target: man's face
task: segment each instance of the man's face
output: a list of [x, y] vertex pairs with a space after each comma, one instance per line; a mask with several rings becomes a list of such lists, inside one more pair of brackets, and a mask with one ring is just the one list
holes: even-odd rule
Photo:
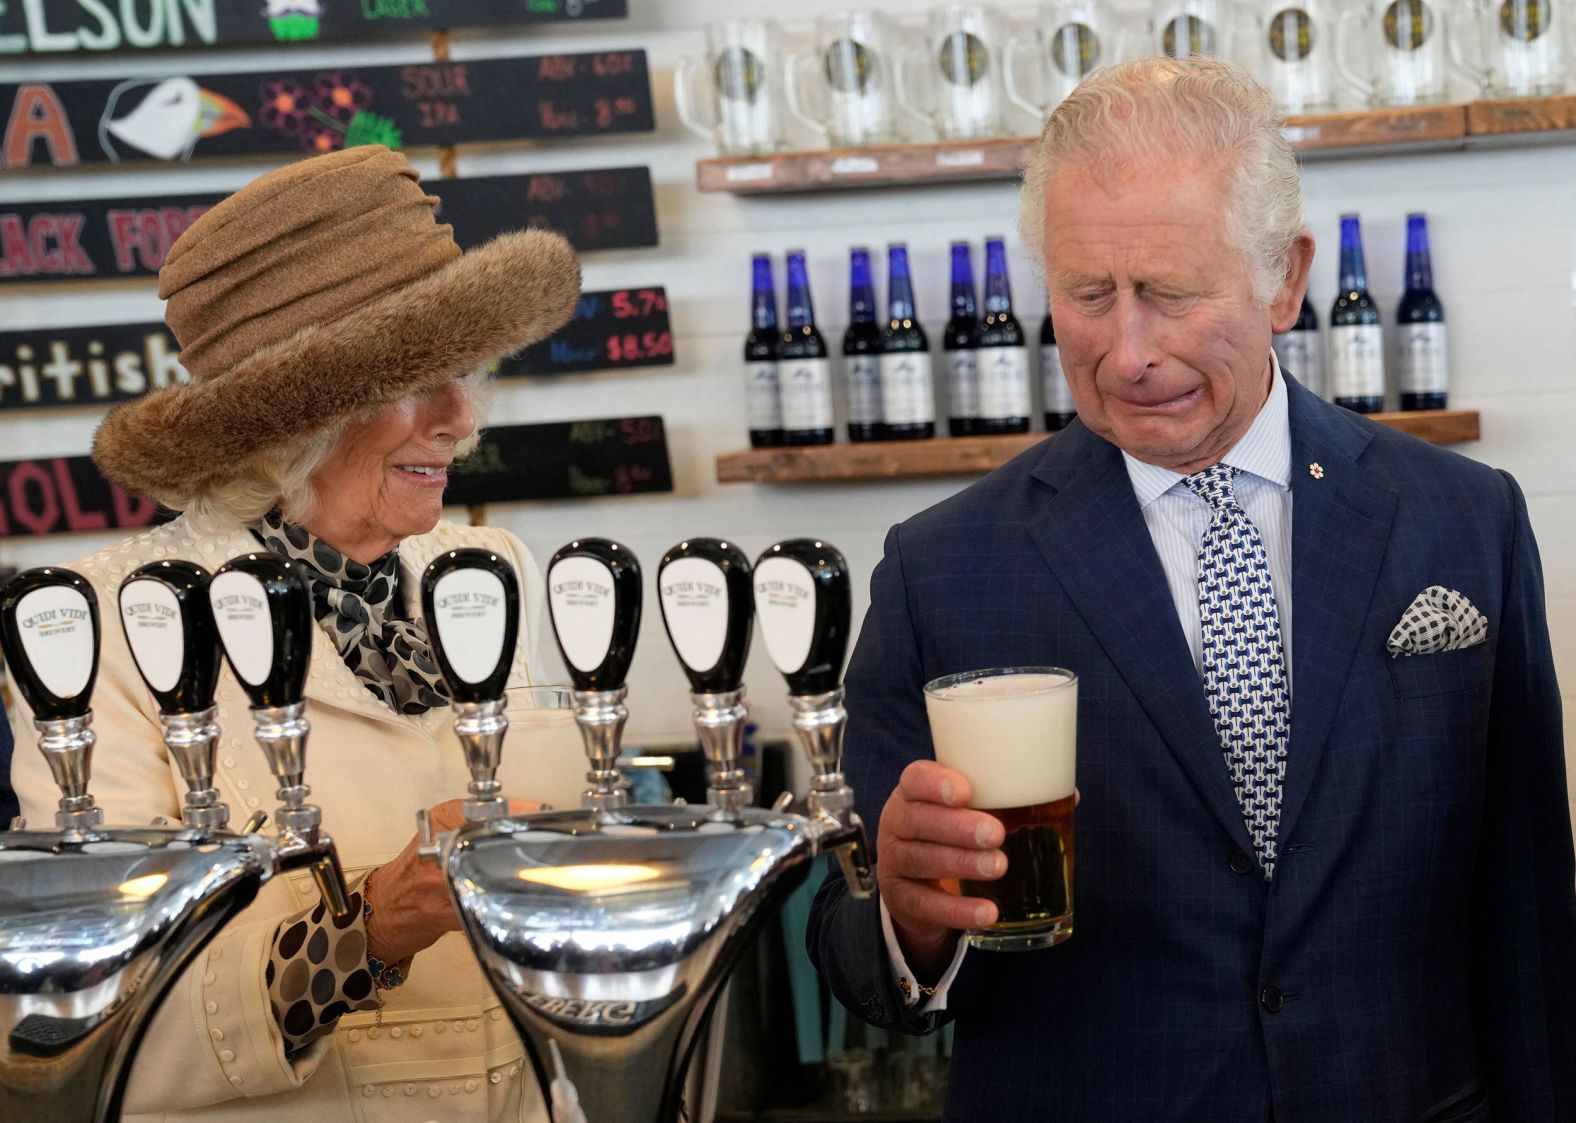
[[1226, 168], [1158, 155], [1099, 179], [1073, 165], [1056, 170], [1047, 182], [1045, 224], [1050, 306], [1063, 366], [1080, 416], [1090, 428], [1140, 460], [1188, 473], [1215, 463], [1246, 431], [1270, 392], [1270, 335], [1291, 326], [1300, 304], [1313, 242], [1305, 236], [1294, 246], [1287, 284], [1267, 308], [1255, 302], [1248, 265], [1227, 234], [1228, 176]]

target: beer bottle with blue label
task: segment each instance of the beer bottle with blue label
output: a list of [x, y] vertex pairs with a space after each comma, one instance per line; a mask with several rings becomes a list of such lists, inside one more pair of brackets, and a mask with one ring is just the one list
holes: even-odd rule
[[935, 434], [934, 386], [928, 338], [917, 318], [909, 262], [905, 244], [889, 245], [888, 321], [882, 333], [881, 381], [885, 432], [887, 439], [899, 440], [932, 438]]
[[1305, 293], [1298, 318], [1289, 331], [1273, 336], [1273, 347], [1282, 370], [1292, 375], [1306, 388], [1320, 397], [1326, 397], [1323, 348], [1318, 319]]
[[882, 333], [877, 321], [877, 308], [868, 249], [857, 247], [850, 252], [850, 322], [843, 339], [844, 381], [847, 403], [848, 440], [855, 442], [879, 440], [882, 435], [882, 407], [880, 373]]
[[985, 314], [977, 330], [980, 406], [976, 431], [982, 435], [1028, 433], [1032, 408], [1028, 352], [1025, 334], [1013, 311], [1004, 240], [998, 236], [986, 239], [986, 271]]
[[1041, 379], [1043, 395], [1045, 428], [1049, 432], [1056, 432], [1070, 424], [1076, 416], [1076, 409], [1071, 392], [1061, 364], [1060, 354], [1051, 314], [1048, 310], [1042, 324], [1040, 336]]
[[951, 315], [944, 330], [943, 346], [946, 390], [949, 407], [949, 434], [954, 437], [974, 435], [980, 411], [980, 387], [976, 335], [978, 324], [976, 296], [969, 243], [958, 241], [951, 244]]
[[784, 440], [787, 445], [819, 445], [832, 443], [834, 436], [830, 360], [824, 339], [816, 327], [804, 251], [787, 253], [787, 292], [786, 307], [788, 326], [779, 345], [779, 372]]
[[1406, 287], [1397, 312], [1397, 333], [1399, 337], [1398, 376], [1400, 407], [1403, 411], [1446, 408], [1449, 378], [1445, 318], [1442, 305], [1434, 290], [1426, 217], [1415, 212], [1407, 217]]
[[771, 261], [767, 254], [755, 254], [752, 260], [752, 313], [751, 328], [745, 339], [746, 397], [751, 447], [774, 447], [784, 444], [779, 386], [778, 352], [780, 336]]
[[1341, 216], [1340, 268], [1339, 289], [1331, 314], [1330, 347], [1331, 390], [1335, 403], [1357, 412], [1370, 413], [1383, 410], [1384, 391], [1383, 339], [1379, 310], [1368, 293], [1366, 270], [1358, 215], [1350, 214]]

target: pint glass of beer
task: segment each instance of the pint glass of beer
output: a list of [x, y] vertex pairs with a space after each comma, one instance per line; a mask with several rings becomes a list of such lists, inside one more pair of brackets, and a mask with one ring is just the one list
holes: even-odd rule
[[936, 760], [968, 778], [974, 792], [970, 807], [991, 813], [1004, 824], [1007, 871], [993, 881], [960, 881], [958, 888], [963, 895], [987, 899], [998, 905], [998, 923], [966, 935], [971, 946], [989, 950], [1031, 950], [1061, 943], [1073, 933], [1073, 896], [1076, 715], [1077, 679], [1070, 671], [1047, 667], [1016, 667], [972, 671], [932, 680], [924, 689]]

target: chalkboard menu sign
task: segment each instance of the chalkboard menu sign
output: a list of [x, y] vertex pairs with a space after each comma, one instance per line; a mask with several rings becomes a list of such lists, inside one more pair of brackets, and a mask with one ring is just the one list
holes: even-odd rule
[[645, 51], [617, 51], [388, 66], [331, 66], [306, 70], [203, 74], [177, 73], [154, 77], [0, 85], [0, 167], [61, 166], [134, 160], [184, 161], [196, 156], [233, 156], [275, 152], [319, 154], [370, 142], [394, 148], [650, 131], [655, 125]]
[[665, 492], [672, 491], [672, 477], [662, 417], [650, 416], [502, 426], [485, 430], [475, 454], [451, 468], [445, 503], [463, 505]]
[[[207, 194], [0, 205], [0, 283], [155, 276], [176, 237], [224, 195]], [[650, 173], [644, 166], [609, 169], [423, 181], [423, 187], [441, 198], [440, 219], [452, 223], [462, 248], [478, 245], [505, 231], [533, 226], [557, 230], [581, 251], [656, 245], [657, 237]]]
[[[0, 332], [0, 414], [21, 410], [82, 406], [104, 406], [135, 399], [146, 393], [189, 381], [189, 374], [179, 361], [179, 345], [163, 322]], [[572, 321], [552, 337], [499, 364], [500, 376], [549, 375], [673, 364], [673, 347], [665, 289], [656, 287], [583, 292]]]
[[189, 381], [189, 375], [178, 359], [179, 348], [173, 336], [162, 322], [52, 329], [0, 334], [0, 413], [17, 410], [69, 406], [100, 406], [133, 399], [153, 390]]
[[673, 364], [674, 356], [665, 289], [659, 287], [582, 293], [573, 319], [552, 337], [500, 363], [500, 376], [544, 375]]
[[468, 27], [502, 26], [554, 21], [627, 17], [627, 0], [12, 0], [0, 4], [0, 56], [221, 47], [356, 39]]
[[0, 462], [0, 536], [36, 536], [66, 533], [143, 528], [169, 517], [155, 502], [134, 497], [105, 481], [90, 456], [73, 456]]

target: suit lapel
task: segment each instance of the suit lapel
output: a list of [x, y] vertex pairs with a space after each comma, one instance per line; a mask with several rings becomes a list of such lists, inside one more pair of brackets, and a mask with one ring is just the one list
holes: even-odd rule
[[1044, 459], [1032, 476], [1055, 492], [1026, 529], [1090, 629], [1156, 727], [1199, 794], [1240, 848], [1251, 851], [1251, 842], [1224, 763], [1221, 746], [1153, 543], [1118, 449], [1077, 423], [1046, 444]]
[[1293, 539], [1292, 714], [1287, 773], [1283, 786], [1279, 838], [1284, 846], [1312, 787], [1365, 623], [1386, 550], [1396, 501], [1395, 493], [1366, 479], [1357, 460], [1372, 436], [1354, 417], [1320, 400], [1289, 379], [1292, 450]]

